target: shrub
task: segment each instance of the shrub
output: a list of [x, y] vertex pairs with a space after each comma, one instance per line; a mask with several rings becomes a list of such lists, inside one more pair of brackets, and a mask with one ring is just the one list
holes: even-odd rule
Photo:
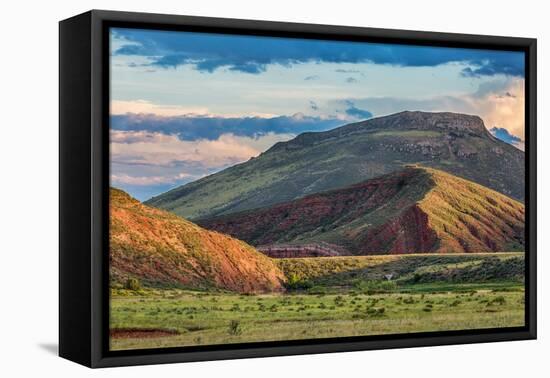
[[506, 303], [506, 301], [504, 297], [503, 296], [499, 296], [497, 297], [493, 300], [494, 302], [500, 304], [498, 305], [502, 305]]
[[335, 305], [340, 306], [340, 307], [345, 305], [345, 299], [340, 295], [339, 295], [335, 297], [334, 300]]
[[241, 311], [240, 306], [238, 303], [234, 303], [230, 310], [231, 311]]
[[228, 334], [236, 336], [242, 334], [242, 328], [240, 324], [240, 321], [236, 320], [231, 320], [228, 327]]
[[415, 302], [413, 297], [409, 297], [407, 298], [406, 298], [402, 301], [406, 304], [413, 304]]
[[310, 289], [313, 287], [313, 283], [310, 281], [306, 279], [301, 277], [295, 273], [291, 273], [288, 278], [285, 286], [286, 286], [287, 290], [305, 290]]
[[130, 290], [136, 291], [141, 289], [141, 284], [139, 280], [135, 278], [128, 278], [124, 286], [125, 289]]
[[354, 283], [355, 288], [361, 292], [366, 293], [364, 294], [370, 295], [378, 293], [385, 293], [393, 291], [397, 288], [397, 283], [394, 281], [367, 281], [359, 280]]
[[500, 305], [504, 305], [506, 302], [505, 298], [502, 296], [498, 296], [496, 297], [487, 303], [488, 307], [490, 305], [496, 304]]
[[378, 308], [370, 307], [366, 309], [366, 312], [367, 316], [372, 317], [379, 317], [384, 315], [385, 313], [385, 308], [383, 307]]

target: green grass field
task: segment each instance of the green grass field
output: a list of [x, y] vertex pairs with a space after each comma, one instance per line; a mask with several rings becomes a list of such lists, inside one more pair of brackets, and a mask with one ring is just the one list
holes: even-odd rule
[[[504, 253], [500, 254], [460, 255], [424, 255], [285, 259], [277, 261], [289, 279], [288, 292], [281, 294], [240, 295], [226, 292], [203, 292], [174, 288], [113, 289], [111, 296], [111, 350], [117, 350], [284, 340], [407, 333], [522, 326], [524, 322], [523, 254]], [[391, 282], [384, 278], [385, 273], [393, 275]]]

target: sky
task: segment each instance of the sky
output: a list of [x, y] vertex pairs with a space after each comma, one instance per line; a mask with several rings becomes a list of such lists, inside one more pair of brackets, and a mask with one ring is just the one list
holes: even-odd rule
[[525, 71], [523, 53], [504, 51], [281, 38], [113, 28], [110, 35], [111, 102], [110, 108], [111, 166], [111, 185], [123, 189], [139, 200], [144, 200], [173, 188], [257, 156], [275, 143], [288, 140], [303, 132], [328, 130], [345, 124], [407, 110], [446, 111], [479, 115], [492, 134], [520, 149], [524, 148]]

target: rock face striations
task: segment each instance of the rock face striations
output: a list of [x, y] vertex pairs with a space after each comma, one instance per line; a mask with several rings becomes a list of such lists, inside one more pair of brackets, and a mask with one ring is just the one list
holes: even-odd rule
[[232, 235], [253, 245], [261, 245], [263, 250], [268, 250], [266, 246], [273, 245], [275, 253], [278, 245], [294, 245], [296, 250], [305, 245], [337, 245], [349, 253], [357, 255], [380, 254], [488, 252], [524, 251], [524, 205], [520, 202], [482, 186], [435, 169], [409, 166], [399, 171], [344, 188], [315, 194], [296, 200], [268, 207], [200, 220], [203, 227]]
[[346, 125], [326, 132], [304, 133], [289, 141], [278, 143], [258, 157], [167, 192], [146, 202], [149, 205], [167, 210], [190, 219], [209, 218], [273, 205], [298, 199], [316, 193], [352, 185], [402, 169], [405, 164], [418, 164], [425, 167], [434, 168], [477, 183], [520, 201], [524, 200], [524, 152], [493, 137], [487, 130], [481, 119], [475, 116], [451, 113], [404, 112]]

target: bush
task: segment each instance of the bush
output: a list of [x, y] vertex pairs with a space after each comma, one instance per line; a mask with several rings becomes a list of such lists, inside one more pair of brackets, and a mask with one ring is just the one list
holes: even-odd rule
[[359, 280], [354, 283], [355, 288], [359, 291], [364, 293], [370, 295], [378, 293], [385, 293], [395, 291], [397, 288], [397, 283], [394, 281], [367, 281]]
[[412, 296], [407, 298], [406, 298], [402, 301], [406, 304], [414, 304], [415, 302], [414, 298]]
[[136, 291], [141, 289], [141, 284], [139, 280], [135, 278], [128, 278], [124, 286], [125, 289], [130, 290]]
[[240, 324], [240, 321], [235, 320], [231, 320], [228, 327], [228, 333], [231, 335], [237, 336], [241, 334], [242, 334], [242, 328]]
[[370, 307], [366, 309], [366, 312], [367, 316], [372, 317], [380, 317], [384, 315], [385, 313], [385, 309], [384, 307], [376, 308]]
[[301, 277], [295, 273], [291, 273], [293, 274], [290, 274], [287, 280], [286, 286], [287, 290], [305, 290], [310, 289], [313, 287], [313, 283], [310, 281]]
[[487, 305], [497, 304], [500, 305], [504, 305], [506, 302], [505, 298], [502, 296], [497, 296], [497, 297], [491, 300]]

